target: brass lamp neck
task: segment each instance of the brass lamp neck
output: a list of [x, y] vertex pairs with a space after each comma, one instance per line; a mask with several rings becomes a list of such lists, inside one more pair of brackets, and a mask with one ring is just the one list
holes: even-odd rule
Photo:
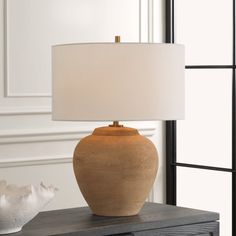
[[121, 40], [120, 36], [115, 36], [115, 43], [120, 43], [121, 41]]
[[121, 125], [120, 126], [119, 121], [113, 121], [113, 124], [108, 126], [111, 127], [123, 127], [123, 125]]
[[[113, 121], [113, 124], [108, 126], [111, 127], [123, 127], [123, 125], [121, 125], [120, 126], [119, 121]], [[115, 43], [120, 43], [120, 36], [115, 36]]]

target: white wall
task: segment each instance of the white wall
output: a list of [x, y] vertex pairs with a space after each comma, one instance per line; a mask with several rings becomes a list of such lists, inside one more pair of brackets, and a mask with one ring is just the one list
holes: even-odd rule
[[[0, 0], [0, 120], [0, 179], [5, 179], [9, 182], [21, 185], [30, 183], [39, 184], [42, 180], [46, 185], [52, 184], [58, 187], [59, 191], [56, 197], [47, 209], [53, 209], [66, 208], [86, 205], [74, 179], [71, 159], [74, 148], [79, 139], [87, 135], [96, 127], [103, 125], [99, 123], [82, 123], [52, 122], [50, 111], [50, 46], [55, 43], [78, 42], [91, 42], [113, 41], [115, 35], [121, 35], [123, 41], [149, 41], [162, 42], [163, 28], [162, 22], [163, 14], [163, 0], [99, 0], [6, 0], [4, 5], [4, 1]], [[157, 180], [154, 185], [154, 189], [150, 196], [149, 200], [162, 202], [165, 196], [164, 158], [163, 126], [161, 122], [132, 122], [127, 125], [139, 128], [141, 133], [151, 138], [158, 148], [160, 157], [160, 166]]]

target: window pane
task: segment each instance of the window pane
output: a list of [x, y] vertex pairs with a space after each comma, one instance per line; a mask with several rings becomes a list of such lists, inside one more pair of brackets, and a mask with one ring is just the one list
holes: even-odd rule
[[232, 64], [232, 33], [233, 29], [232, 4], [233, 0], [199, 0], [195, 1], [189, 0], [175, 0], [175, 42], [185, 44], [186, 48], [186, 65], [192, 65], [197, 64], [201, 65], [206, 64]]
[[203, 170], [199, 169], [187, 168], [178, 167], [177, 172], [177, 205], [187, 207], [205, 210], [212, 211], [220, 213], [220, 235], [225, 236], [231, 235], [232, 218], [231, 217], [232, 199], [231, 182], [231, 173], [220, 172], [216, 171]]
[[179, 121], [177, 123], [177, 161], [182, 162], [196, 164], [215, 166], [231, 168], [232, 140], [232, 70], [217, 70], [186, 70], [186, 111], [185, 120]]

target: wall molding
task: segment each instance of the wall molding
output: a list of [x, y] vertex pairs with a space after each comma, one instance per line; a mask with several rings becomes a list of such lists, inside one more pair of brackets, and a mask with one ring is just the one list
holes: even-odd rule
[[149, 43], [153, 43], [154, 41], [154, 27], [153, 29], [154, 25], [154, 1], [152, 0], [148, 0], [148, 28], [147, 26], [148, 30], [148, 41]]
[[[3, 7], [4, 15], [3, 13], [4, 27], [4, 97], [9, 98], [38, 98], [42, 97], [49, 98], [51, 97], [51, 94], [45, 93], [12, 93], [10, 90], [10, 82], [8, 70], [9, 61], [8, 58], [8, 13], [7, 0], [3, 0]], [[44, 114], [50, 114], [51, 112], [50, 108], [48, 107], [43, 107], [45, 108], [39, 107], [40, 108], [34, 107], [24, 107], [20, 108], [18, 107], [14, 107], [10, 110], [4, 110], [0, 109], [0, 115], [23, 115]], [[148, 8], [148, 15], [153, 6], [152, 1], [154, 0], [148, 0], [147, 2], [142, 0], [139, 0], [139, 33], [138, 38], [139, 36], [139, 42], [141, 42], [142, 26], [141, 28], [142, 15], [142, 11], [141, 11], [143, 4], [150, 5]], [[150, 20], [148, 20], [148, 29], [149, 28]], [[152, 29], [149, 29], [149, 32], [152, 32]]]
[[[43, 157], [32, 158], [24, 159], [26, 158], [8, 159], [4, 160], [4, 159], [0, 161], [0, 169], [2, 168], [6, 168], [23, 167], [30, 166], [49, 165], [54, 165], [63, 164], [72, 163], [73, 159], [73, 157], [68, 155], [69, 156], [65, 156]], [[153, 187], [149, 194], [148, 199], [145, 201], [150, 202], [154, 202], [154, 187]]]
[[4, 60], [4, 97], [9, 98], [14, 98], [21, 97], [19, 98], [36, 97], [51, 97], [51, 95], [47, 93], [12, 93], [10, 90], [10, 82], [8, 70], [9, 63], [8, 52], [8, 13], [7, 0], [4, 0], [3, 3], [3, 8], [4, 14], [3, 12], [4, 18]]
[[155, 185], [153, 185], [153, 187], [149, 194], [149, 195], [146, 201], [149, 202], [154, 202], [154, 195], [155, 189]]
[[38, 107], [29, 107], [23, 106], [25, 107], [15, 106], [10, 106], [6, 108], [0, 108], [0, 116], [9, 116], [26, 115], [36, 115], [47, 114], [51, 114], [51, 108], [50, 106]]
[[26, 143], [45, 142], [63, 141], [74, 140], [78, 140], [85, 136], [90, 134], [92, 131], [92, 129], [80, 130], [82, 129], [72, 129], [74, 130], [68, 129], [62, 129], [58, 128], [57, 130], [51, 129], [44, 130], [46, 129], [35, 130], [37, 129], [28, 130], [30, 129], [20, 130], [8, 130], [4, 132], [1, 132], [0, 137], [0, 145], [7, 144], [15, 144]]
[[[35, 130], [14, 131], [10, 131], [2, 132], [0, 136], [0, 145], [8, 144], [12, 144], [38, 142], [62, 141], [67, 140], [73, 140], [77, 141], [87, 135], [91, 134], [93, 129], [69, 130], [63, 129], [58, 129], [53, 131], [47, 130], [47, 132], [44, 130], [35, 131]], [[69, 163], [73, 160], [71, 156], [67, 155], [68, 156], [54, 156], [34, 157], [26, 158], [4, 159], [0, 159], [0, 168], [5, 168], [22, 166], [45, 165], [54, 164]], [[141, 135], [148, 137], [150, 137], [154, 135], [156, 129], [156, 125], [151, 127], [144, 127], [138, 129]]]
[[8, 68], [9, 64], [8, 47], [8, 13], [7, 0], [3, 0], [4, 21], [4, 97], [9, 98], [21, 98], [40, 97], [50, 97], [52, 96], [48, 93], [12, 93], [10, 90], [10, 82]]
[[23, 167], [28, 166], [49, 165], [60, 164], [68, 163], [72, 163], [72, 156], [68, 156], [70, 155], [66, 156], [50, 156], [38, 157], [24, 158], [6, 159], [0, 159], [0, 168]]
[[[10, 87], [11, 82], [9, 76], [9, 63], [8, 42], [8, 37], [9, 39], [8, 32], [8, 9], [7, 0], [3, 0], [3, 7], [4, 15], [3, 19], [4, 23], [4, 97], [9, 98], [43, 98], [41, 97], [50, 98], [52, 95], [49, 93], [28, 93], [11, 92]], [[142, 17], [141, 10], [142, 6], [141, 2], [144, 0], [139, 0], [139, 32], [138, 39], [139, 37], [139, 42], [141, 42], [141, 36], [142, 30], [141, 23]], [[153, 14], [149, 13], [154, 11], [153, 10], [153, 0], [148, 0], [148, 17], [150, 14], [153, 19]], [[149, 26], [151, 21], [148, 18], [148, 38], [150, 38], [150, 34], [152, 34], [153, 30]], [[0, 110], [0, 115], [2, 114]], [[151, 42], [150, 39], [149, 42]]]
[[[69, 128], [58, 128], [54, 129], [51, 128], [47, 129], [30, 129], [11, 130], [1, 131], [0, 138], [0, 145], [9, 144], [31, 143], [34, 142], [49, 142], [71, 140], [78, 140], [92, 132], [92, 128], [79, 129]], [[9, 106], [0, 108], [0, 115], [3, 116], [33, 115], [51, 115], [51, 106], [32, 107], [34, 106]], [[45, 94], [40, 94], [39, 96], [35, 94], [22, 94], [16, 96], [10, 93], [9, 88], [9, 79], [7, 75], [7, 67], [8, 63], [7, 52], [8, 45], [7, 44], [7, 0], [3, 0], [4, 14], [4, 55], [5, 59], [4, 68], [4, 89], [6, 97], [44, 97]], [[139, 0], [139, 40], [141, 40], [142, 29], [141, 25], [142, 17], [142, 7], [146, 8], [147, 5], [148, 13], [147, 18], [148, 30], [148, 38], [150, 42], [153, 34], [153, 0]], [[138, 128], [141, 134], [150, 137], [155, 133], [156, 127], [155, 125], [144, 127], [134, 125], [134, 127]], [[46, 93], [46, 97], [49, 95]]]
[[[0, 133], [0, 145], [16, 144], [38, 142], [50, 142], [70, 140], [78, 140], [92, 132], [93, 128], [77, 129], [64, 129], [60, 128], [54, 129], [48, 128], [50, 129], [35, 129], [7, 130]], [[23, 167], [28, 166], [51, 165], [71, 163], [73, 158], [69, 155], [57, 156], [55, 156], [31, 157], [25, 158], [3, 159], [0, 158], [0, 168]], [[7, 0], [3, 0], [4, 8], [4, 95], [7, 99], [16, 98], [24, 98], [28, 99], [44, 97], [49, 98], [51, 94], [17, 93], [12, 93], [10, 90], [10, 80], [7, 73], [9, 62], [8, 64], [7, 49], [8, 48], [7, 41]], [[51, 106], [9, 106], [0, 108], [0, 116], [36, 115], [51, 115]], [[141, 24], [142, 18], [141, 10], [143, 5], [148, 5], [148, 17], [147, 21], [148, 33], [148, 42], [153, 42], [153, 0], [139, 0], [139, 40], [141, 43], [142, 35], [142, 28]], [[142, 127], [137, 127], [142, 135], [149, 137], [153, 136], [157, 127], [153, 125], [152, 126]], [[153, 189], [150, 194], [148, 200], [150, 202], [154, 201], [154, 195], [155, 189]]]
[[[148, 32], [148, 43], [153, 43], [154, 41], [154, 27], [153, 29], [154, 25], [154, 1], [152, 0], [148, 0], [148, 26], [147, 24]], [[153, 187], [149, 194], [147, 201], [150, 202], [154, 202], [154, 196], [156, 189], [155, 190], [155, 185], [153, 185]]]
[[[7, 144], [31, 143], [40, 142], [47, 142], [62, 141], [75, 140], [79, 140], [85, 136], [91, 134], [94, 128], [59, 128], [50, 128], [48, 129], [32, 129], [10, 130], [2, 131], [0, 135], [0, 145]], [[135, 127], [139, 130], [140, 134], [141, 134], [147, 137], [151, 137], [155, 132], [156, 128], [155, 124], [154, 126], [140, 127]]]

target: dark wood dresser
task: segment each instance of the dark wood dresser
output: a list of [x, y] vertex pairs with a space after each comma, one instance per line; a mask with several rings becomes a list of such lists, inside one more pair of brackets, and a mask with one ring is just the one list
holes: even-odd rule
[[51, 236], [55, 235], [74, 236], [99, 236], [104, 235], [137, 236], [208, 236], [219, 236], [219, 217], [218, 213], [198, 210], [167, 205], [154, 203], [146, 203], [139, 215], [128, 217], [104, 217], [92, 215], [90, 209], [86, 207], [69, 209], [43, 212], [37, 215], [33, 220], [23, 227], [22, 231], [11, 236]]

